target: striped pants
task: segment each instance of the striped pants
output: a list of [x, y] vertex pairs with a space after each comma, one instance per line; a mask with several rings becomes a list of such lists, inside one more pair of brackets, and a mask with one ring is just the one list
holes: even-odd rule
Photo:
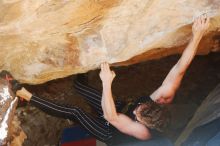
[[[91, 87], [87, 85], [83, 84], [78, 81], [75, 81], [74, 86], [78, 93], [84, 96], [85, 98], [93, 108], [97, 111], [98, 115], [98, 117], [94, 117], [90, 115], [80, 108], [76, 106], [71, 106], [73, 107], [57, 104], [51, 101], [43, 99], [34, 95], [32, 97], [30, 101], [33, 104], [40, 109], [51, 115], [58, 117], [59, 117], [72, 120], [77, 120], [84, 128], [88, 130], [88, 132], [94, 136], [99, 140], [104, 142], [108, 140], [112, 137], [112, 127], [103, 117], [103, 113], [102, 109], [101, 104], [102, 93]], [[120, 102], [116, 102], [116, 108], [120, 108], [121, 104]]]

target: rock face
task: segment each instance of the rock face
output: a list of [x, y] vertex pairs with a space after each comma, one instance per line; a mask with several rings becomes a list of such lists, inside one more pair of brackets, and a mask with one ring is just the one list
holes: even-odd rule
[[39, 84], [57, 78], [59, 78], [97, 68], [101, 62], [106, 61], [120, 65], [130, 64], [149, 59], [161, 57], [180, 52], [182, 47], [189, 41], [191, 34], [191, 25], [194, 18], [206, 12], [211, 18], [211, 26], [208, 34], [200, 45], [200, 52], [204, 53], [204, 48], [206, 53], [212, 48], [213, 40], [213, 36], [219, 33], [220, 21], [220, 0], [183, 0], [179, 1], [175, 0], [81, 0], [62, 0], [58, 1], [42, 0], [2, 0], [0, 3], [0, 49], [0, 69], [10, 70], [14, 77], [22, 82], [32, 84]]
[[9, 146], [7, 145], [14, 146], [21, 146], [26, 136], [22, 129], [21, 129], [19, 120], [17, 119], [17, 115], [15, 115], [15, 110], [17, 105], [18, 99], [16, 96], [14, 99], [14, 96], [12, 92], [10, 90], [6, 81], [2, 79], [0, 79], [0, 145], [3, 146]]

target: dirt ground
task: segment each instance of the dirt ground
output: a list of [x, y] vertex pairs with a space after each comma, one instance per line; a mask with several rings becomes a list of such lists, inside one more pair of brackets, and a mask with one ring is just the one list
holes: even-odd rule
[[[172, 104], [167, 106], [172, 111], [173, 121], [166, 134], [170, 138], [174, 141], [178, 136], [197, 108], [208, 94], [220, 81], [220, 53], [212, 53], [206, 56], [197, 56], [186, 73], [186, 74]], [[145, 96], [150, 94], [159, 87], [165, 77], [173, 65], [176, 63], [180, 56], [176, 54], [175, 56], [171, 56], [158, 60], [149, 61], [125, 67], [112, 68], [116, 73], [116, 77], [113, 83], [113, 93], [115, 97], [127, 101], [141, 96]], [[50, 116], [44, 113], [27, 103], [23, 102], [17, 110], [21, 124], [28, 137], [23, 146], [55, 146], [58, 142], [63, 128], [68, 127], [75, 123], [71, 121]], [[94, 113], [83, 98], [74, 91], [73, 85], [74, 75], [69, 77], [52, 81], [41, 85], [29, 86], [25, 85], [30, 91], [37, 95], [54, 100], [61, 103], [82, 106], [80, 107], [89, 112]], [[101, 81], [98, 76], [99, 70], [89, 71], [89, 84], [96, 88], [101, 90]]]

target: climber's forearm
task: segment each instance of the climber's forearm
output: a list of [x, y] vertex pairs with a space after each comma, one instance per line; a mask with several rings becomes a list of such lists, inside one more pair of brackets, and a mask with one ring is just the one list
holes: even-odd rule
[[117, 118], [117, 114], [114, 101], [113, 98], [111, 89], [111, 85], [110, 83], [108, 84], [103, 83], [103, 87], [102, 100], [101, 102], [104, 115], [104, 118], [111, 123], [111, 121], [116, 119]]

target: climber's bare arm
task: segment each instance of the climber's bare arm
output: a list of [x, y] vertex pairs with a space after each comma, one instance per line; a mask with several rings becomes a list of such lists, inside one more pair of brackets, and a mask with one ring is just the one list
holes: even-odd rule
[[119, 113], [117, 113], [115, 106], [114, 100], [113, 100], [111, 87], [113, 79], [114, 79], [115, 75], [114, 71], [111, 71], [108, 63], [103, 63], [102, 62], [101, 67], [100, 77], [102, 81], [103, 89], [101, 105], [103, 110], [104, 118], [116, 128], [120, 131], [128, 135], [135, 137], [139, 139], [144, 140], [150, 139], [151, 135], [148, 129], [144, 125], [134, 121], [127, 116], [123, 114]]
[[23, 87], [22, 88], [22, 89], [17, 91], [16, 94], [17, 96], [22, 98], [26, 100], [26, 101], [30, 101], [30, 100], [32, 96], [32, 94]]
[[203, 15], [198, 18], [195, 21], [192, 27], [192, 30], [193, 36], [188, 45], [183, 52], [181, 57], [178, 61], [172, 68], [168, 74], [160, 87], [150, 95], [151, 98], [158, 103], [163, 104], [172, 102], [173, 99], [176, 92], [180, 85], [182, 79], [186, 71], [193, 59], [196, 53], [198, 45], [201, 39], [208, 28], [209, 26], [209, 18], [206, 17], [206, 15]]

